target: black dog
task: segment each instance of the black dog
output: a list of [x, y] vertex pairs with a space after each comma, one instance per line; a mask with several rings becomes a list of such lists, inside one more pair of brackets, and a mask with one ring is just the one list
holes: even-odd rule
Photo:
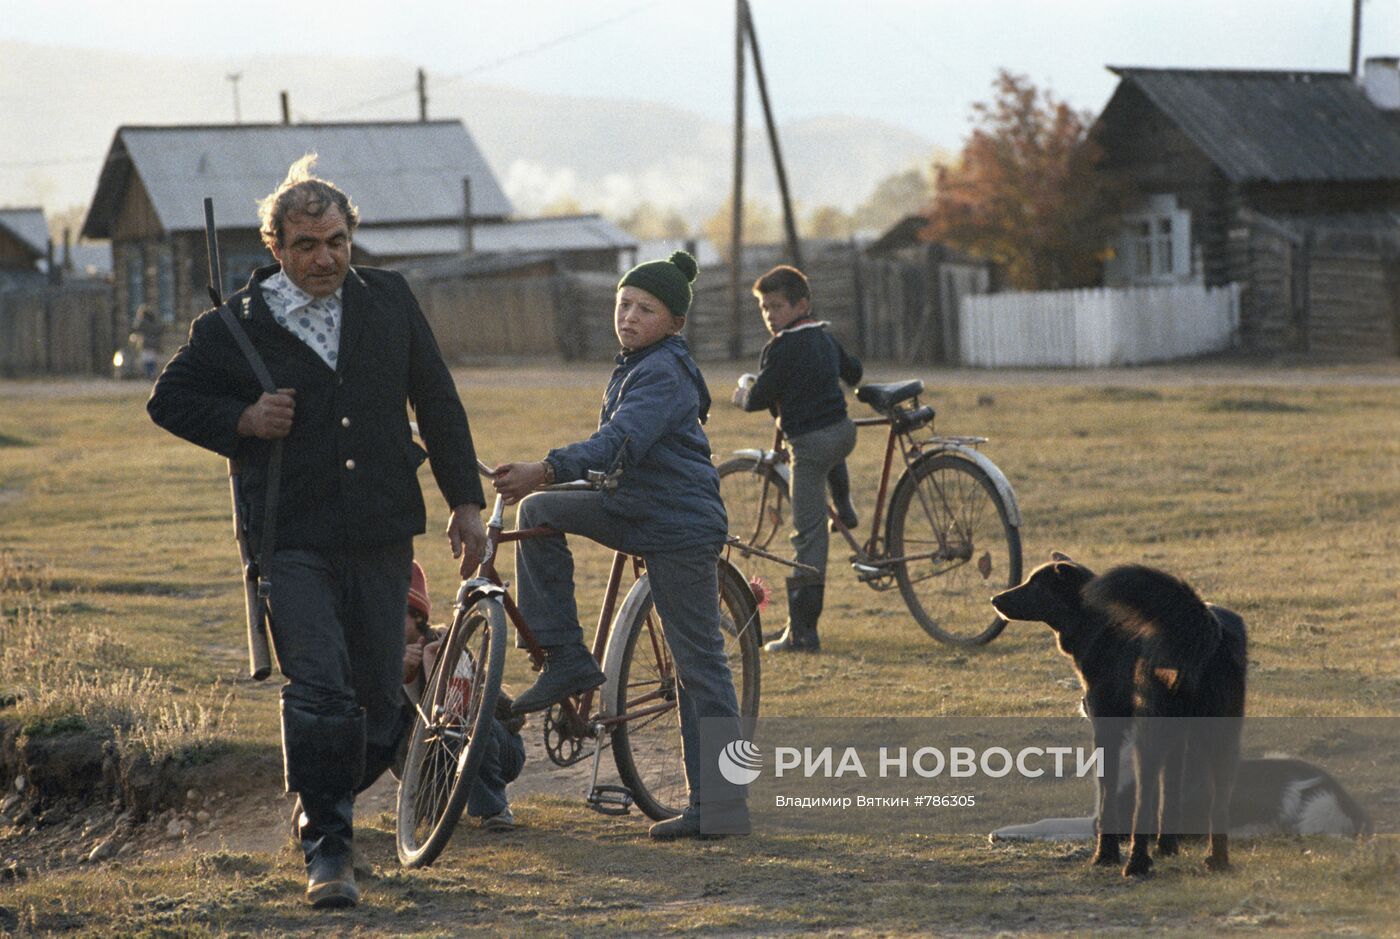
[[1100, 576], [1057, 552], [1051, 562], [1035, 569], [1024, 583], [992, 598], [993, 606], [1006, 618], [1046, 622], [1055, 632], [1060, 650], [1072, 659], [1084, 690], [1083, 708], [1093, 724], [1094, 744], [1104, 750], [1104, 771], [1097, 798], [1098, 835], [1093, 864], [1116, 865], [1120, 859], [1118, 840], [1126, 822], [1113, 795], [1118, 787], [1120, 750], [1130, 737], [1134, 742], [1136, 792], [1130, 828], [1132, 839], [1124, 876], [1146, 875], [1151, 870], [1148, 841], [1156, 833], [1159, 857], [1176, 853], [1183, 826], [1183, 773], [1205, 773], [1208, 785], [1206, 830], [1210, 836], [1209, 869], [1228, 869], [1229, 802], [1238, 760], [1245, 699], [1246, 641], [1243, 619], [1231, 611], [1204, 603], [1187, 584], [1159, 570], [1135, 565], [1115, 568]]

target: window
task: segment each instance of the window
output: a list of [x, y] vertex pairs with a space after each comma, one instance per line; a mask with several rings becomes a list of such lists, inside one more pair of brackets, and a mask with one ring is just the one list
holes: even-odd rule
[[138, 308], [145, 303], [144, 253], [139, 243], [128, 244], [125, 262], [125, 272], [127, 288], [127, 311], [129, 320], [134, 320]]
[[1191, 270], [1190, 211], [1179, 207], [1176, 196], [1169, 194], [1149, 196], [1136, 211], [1125, 214], [1120, 236], [1105, 269], [1105, 280], [1111, 286], [1120, 286], [1188, 282], [1199, 272]]
[[158, 249], [157, 260], [157, 301], [161, 323], [173, 323], [175, 319], [175, 278], [172, 251], [170, 245], [163, 245]]

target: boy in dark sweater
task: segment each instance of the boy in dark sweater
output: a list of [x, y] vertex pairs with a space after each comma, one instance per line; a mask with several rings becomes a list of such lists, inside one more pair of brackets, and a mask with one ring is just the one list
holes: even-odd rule
[[861, 379], [862, 365], [827, 331], [828, 324], [811, 317], [811, 294], [807, 278], [795, 268], [781, 264], [760, 277], [752, 286], [767, 327], [774, 337], [762, 351], [759, 374], [749, 386], [743, 379], [735, 400], [747, 411], [768, 410], [776, 416], [792, 450], [792, 511], [795, 530], [791, 538], [798, 562], [816, 568], [818, 575], [799, 573], [787, 579], [789, 622], [781, 637], [764, 645], [766, 651], [819, 651], [817, 625], [824, 601], [824, 578], [828, 549], [825, 491], [828, 484], [841, 523], [853, 528], [858, 521], [850, 500], [850, 485], [845, 460], [855, 445], [856, 428], [848, 416], [840, 380], [854, 387]]

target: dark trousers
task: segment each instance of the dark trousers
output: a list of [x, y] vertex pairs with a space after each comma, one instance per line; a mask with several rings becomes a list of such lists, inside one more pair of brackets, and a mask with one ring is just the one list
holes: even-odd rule
[[274, 555], [270, 604], [273, 640], [279, 665], [287, 681], [281, 690], [284, 763], [288, 791], [329, 795], [354, 792], [376, 763], [386, 765], [395, 741], [401, 704], [403, 626], [412, 557], [412, 541], [349, 551], [279, 550]]

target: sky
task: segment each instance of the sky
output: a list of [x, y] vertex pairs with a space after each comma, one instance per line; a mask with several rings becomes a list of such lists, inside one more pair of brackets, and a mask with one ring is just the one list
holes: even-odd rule
[[[1105, 64], [1207, 67], [1345, 69], [1349, 60], [1351, 0], [797, 0], [751, 0], [773, 99], [784, 120], [839, 112], [865, 114], [910, 128], [943, 145], [955, 145], [966, 129], [968, 103], [985, 97], [997, 67], [1007, 66], [1049, 86], [1077, 106], [1097, 111], [1114, 87]], [[152, 50], [151, 24], [159, 24], [159, 52], [232, 56], [271, 53], [302, 57], [321, 49], [352, 55], [395, 57], [420, 62], [437, 81], [470, 79], [542, 92], [659, 100], [720, 118], [733, 110], [734, 4], [728, 0], [470, 0], [294, 4], [247, 0], [211, 16], [211, 5], [154, 0], [6, 2], [0, 37], [42, 44], [141, 52]], [[1400, 54], [1400, 0], [1365, 0], [1363, 54]], [[319, 116], [353, 119], [356, 100], [346, 100], [340, 113]]]
[[[840, 113], [876, 118], [921, 134], [934, 145], [956, 150], [968, 129], [969, 106], [987, 97], [998, 68], [1021, 72], [1078, 108], [1098, 112], [1116, 85], [1105, 65], [1344, 70], [1348, 65], [1352, 0], [793, 0], [750, 0], [772, 96], [780, 122]], [[449, 82], [484, 83], [544, 93], [658, 101], [727, 121], [733, 109], [734, 3], [730, 0], [403, 0], [396, 4], [350, 0], [335, 4], [296, 4], [254, 0], [222, 5], [135, 0], [0, 0], [0, 39], [139, 54], [209, 55], [236, 68], [240, 56], [279, 55], [304, 60], [322, 53], [403, 60], [428, 69], [430, 89]], [[1400, 54], [1400, 0], [1364, 0], [1362, 56]], [[406, 117], [414, 112], [411, 74], [402, 85], [367, 100], [362, 89], [302, 119], [353, 120], [382, 100], [402, 100]], [[274, 102], [260, 101], [257, 112], [245, 106], [244, 120], [277, 120]], [[211, 120], [233, 120], [232, 85], [228, 86], [228, 114], [212, 114]], [[36, 76], [21, 93], [43, 94], [42, 77]], [[0, 134], [43, 129], [6, 127], [0, 98]], [[757, 102], [750, 92], [749, 120], [759, 120]]]

